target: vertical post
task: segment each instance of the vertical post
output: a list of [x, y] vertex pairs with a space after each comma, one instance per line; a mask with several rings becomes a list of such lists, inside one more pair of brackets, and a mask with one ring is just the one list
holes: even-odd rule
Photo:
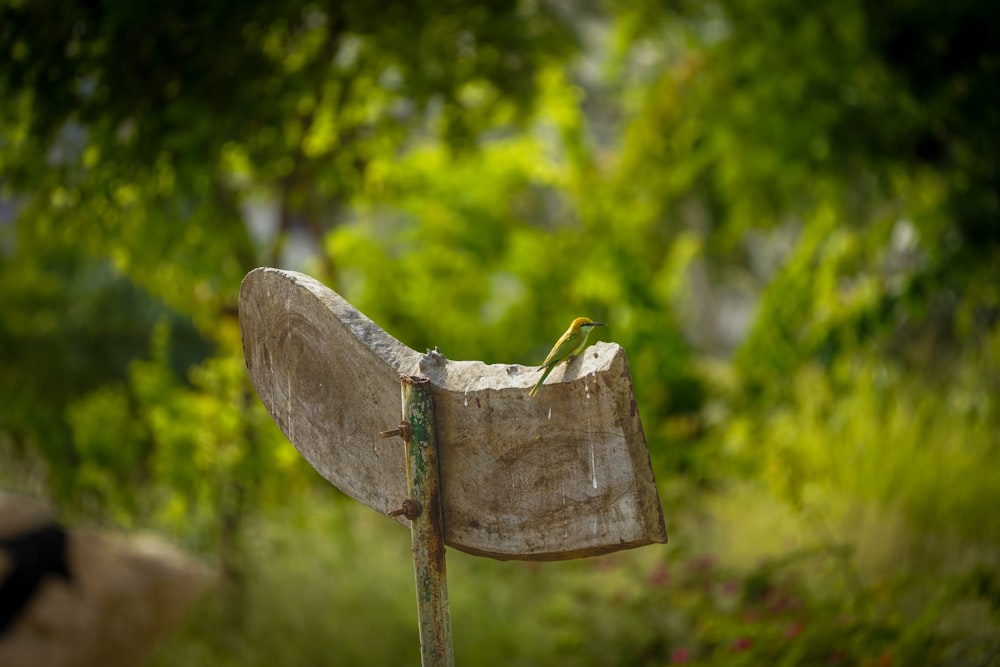
[[409, 497], [403, 512], [411, 521], [412, 554], [414, 566], [422, 663], [423, 667], [450, 667], [454, 665], [446, 575], [446, 559], [443, 531], [436, 431], [433, 402], [428, 379], [420, 377], [401, 376], [403, 422], [408, 426], [402, 429], [405, 445]]

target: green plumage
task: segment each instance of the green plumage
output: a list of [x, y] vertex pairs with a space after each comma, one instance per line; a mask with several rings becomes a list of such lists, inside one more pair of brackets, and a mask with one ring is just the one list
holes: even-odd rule
[[607, 326], [601, 322], [595, 322], [587, 318], [581, 317], [575, 319], [567, 330], [560, 338], [553, 347], [541, 365], [544, 370], [541, 377], [529, 393], [529, 397], [534, 397], [539, 389], [556, 365], [564, 361], [569, 362], [583, 351], [586, 345], [590, 330], [597, 326]]

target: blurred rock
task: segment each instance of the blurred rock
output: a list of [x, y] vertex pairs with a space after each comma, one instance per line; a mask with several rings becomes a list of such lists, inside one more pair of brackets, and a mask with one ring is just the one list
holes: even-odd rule
[[127, 538], [71, 528], [66, 530], [65, 551], [68, 578], [58, 571], [58, 559], [50, 561], [52, 544], [59, 541], [38, 537], [25, 546], [24, 536], [36, 536], [57, 526], [53, 512], [34, 502], [21, 497], [0, 493], [0, 546], [14, 544], [19, 548], [0, 548], [0, 592], [20, 566], [22, 579], [28, 566], [41, 576], [36, 590], [0, 638], [0, 665], [7, 667], [122, 667], [139, 665], [150, 655], [156, 640], [171, 628], [209, 582], [210, 575], [206, 567], [191, 557], [155, 538]]

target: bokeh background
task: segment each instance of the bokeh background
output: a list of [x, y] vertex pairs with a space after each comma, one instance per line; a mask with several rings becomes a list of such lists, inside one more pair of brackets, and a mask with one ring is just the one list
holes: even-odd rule
[[559, 1], [490, 2], [2, 0], [0, 21], [0, 486], [53, 501], [68, 523], [158, 532], [214, 565], [218, 583], [156, 652], [155, 665], [415, 665], [419, 657], [408, 531], [339, 494], [308, 467], [263, 411], [245, 372], [235, 307], [244, 273], [260, 265], [302, 270], [322, 280], [414, 350], [437, 347], [449, 358], [536, 365], [572, 317], [584, 314], [611, 324], [594, 338], [619, 342], [627, 352], [672, 542], [567, 564], [502, 563], [449, 553], [449, 581], [457, 662], [478, 665], [997, 665], [1000, 655], [1000, 3], [984, 0]]

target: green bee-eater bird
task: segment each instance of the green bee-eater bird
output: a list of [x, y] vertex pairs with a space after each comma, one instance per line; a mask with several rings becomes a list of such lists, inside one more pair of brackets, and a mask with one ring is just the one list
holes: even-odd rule
[[595, 326], [606, 326], [605, 323], [593, 321], [585, 317], [579, 317], [574, 319], [571, 325], [555, 344], [542, 364], [544, 371], [541, 377], [529, 393], [530, 398], [534, 396], [556, 365], [564, 361], [569, 362], [582, 352], [585, 347], [589, 333]]

